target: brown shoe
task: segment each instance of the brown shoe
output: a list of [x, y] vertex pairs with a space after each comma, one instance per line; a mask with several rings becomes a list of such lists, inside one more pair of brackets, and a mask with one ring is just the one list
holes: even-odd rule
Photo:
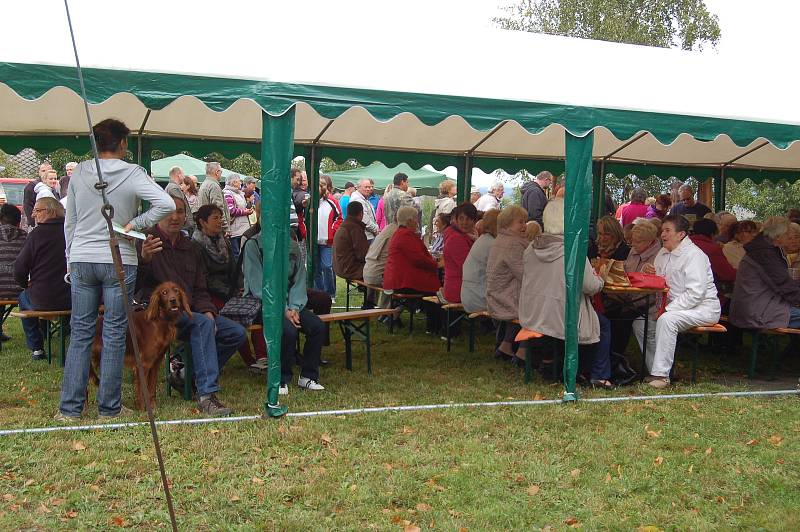
[[669, 387], [670, 381], [668, 377], [660, 377], [652, 376], [652, 380], [648, 381], [649, 386], [658, 389], [663, 389]]

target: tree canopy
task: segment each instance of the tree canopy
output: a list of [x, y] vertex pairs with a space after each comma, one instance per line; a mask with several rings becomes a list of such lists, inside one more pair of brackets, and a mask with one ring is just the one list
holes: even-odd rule
[[502, 28], [507, 29], [666, 48], [677, 47], [686, 50], [701, 50], [705, 44], [716, 45], [721, 33], [717, 16], [711, 13], [706, 6], [704, 0], [519, 0], [504, 8], [508, 16], [494, 18], [494, 22]]

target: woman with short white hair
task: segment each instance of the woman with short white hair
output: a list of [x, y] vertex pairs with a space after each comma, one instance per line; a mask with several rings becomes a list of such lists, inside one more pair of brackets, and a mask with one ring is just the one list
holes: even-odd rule
[[683, 215], [669, 215], [663, 221], [661, 235], [663, 246], [656, 256], [654, 266], [643, 269], [647, 273], [654, 273], [665, 278], [669, 290], [664, 313], [656, 319], [654, 346], [648, 337], [647, 356], [646, 361], [650, 374], [647, 380], [653, 388], [666, 388], [670, 383], [670, 373], [674, 360], [675, 348], [678, 334], [695, 326], [717, 324], [721, 311], [710, 263], [708, 256], [688, 238], [689, 222]]
[[250, 228], [249, 216], [253, 213], [253, 209], [248, 207], [241, 185], [242, 181], [240, 174], [230, 174], [226, 179], [226, 183], [223, 190], [223, 194], [229, 214], [230, 220], [230, 242], [235, 263], [238, 259], [241, 243], [241, 238], [245, 231]]
[[[544, 233], [536, 238], [524, 252], [524, 271], [519, 300], [519, 321], [522, 326], [550, 337], [563, 340], [565, 336], [565, 318], [566, 284], [564, 269], [564, 201], [560, 198], [549, 201], [543, 212]], [[582, 354], [591, 355], [590, 383], [594, 386], [606, 389], [612, 389], [610, 357], [610, 321], [597, 313], [592, 306], [591, 298], [602, 290], [604, 282], [594, 271], [588, 259], [584, 257], [584, 273], [581, 298], [579, 302], [578, 331], [578, 341], [579, 345], [592, 346], [587, 350], [583, 350]]]

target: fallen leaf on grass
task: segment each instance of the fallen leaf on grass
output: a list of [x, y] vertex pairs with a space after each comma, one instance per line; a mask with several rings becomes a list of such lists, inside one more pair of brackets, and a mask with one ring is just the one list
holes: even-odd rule
[[612, 481], [612, 477], [610, 473], [607, 473], [605, 479], [605, 483], [610, 483]]
[[712, 452], [712, 447], [711, 449], [710, 447], [706, 449], [705, 452], [706, 455], [710, 455]]
[[716, 502], [720, 503], [724, 503], [725, 502], [725, 498], [721, 496], [718, 496], [715, 498]]
[[757, 439], [751, 439], [745, 444], [748, 446], [753, 446], [758, 444], [759, 443]]
[[403, 426], [402, 433], [405, 434], [411, 434], [415, 433], [415, 430], [412, 428], [408, 426]]
[[42, 503], [41, 502], [39, 506], [37, 509], [37, 513], [43, 514], [46, 513], [53, 513], [51, 512], [53, 511], [48, 508]]
[[118, 464], [122, 464], [126, 462], [125, 461], [124, 459], [118, 459], [114, 460], [114, 463]]
[[537, 485], [532, 485], [528, 487], [526, 491], [529, 496], [533, 496], [537, 495], [540, 491], [540, 487]]
[[419, 511], [428, 511], [432, 508], [429, 504], [425, 503], [418, 503], [416, 506], [416, 510]]
[[114, 517], [110, 519], [110, 524], [113, 526], [122, 528], [127, 526], [127, 524], [125, 520], [122, 516], [114, 516]]
[[468, 529], [465, 527], [460, 527], [458, 531], [459, 532], [468, 532]]
[[7, 493], [3, 495], [3, 499], [6, 501], [10, 501], [14, 500], [15, 496], [13, 494]]
[[573, 517], [569, 517], [564, 520], [564, 523], [571, 527], [576, 528], [581, 525], [580, 524], [577, 518]]
[[663, 532], [661, 531], [663, 530], [656, 526], [652, 525], [644, 525], [637, 527], [636, 532]]
[[785, 462], [785, 460], [784, 459], [780, 459], [776, 460], [776, 462], [778, 465], [783, 465]]
[[783, 438], [782, 436], [776, 434], [768, 438], [769, 443], [776, 446], [780, 446], [782, 444]]
[[688, 473], [693, 473], [693, 465], [690, 465], [688, 469]]
[[534, 396], [533, 399], [535, 401], [540, 401], [544, 399], [542, 395], [541, 394], [537, 392]]
[[66, 502], [66, 499], [60, 498], [56, 498], [52, 500], [51, 503], [54, 506], [59, 506]]
[[420, 526], [419, 528], [418, 526], [411, 524], [404, 526], [404, 532], [421, 532]]
[[650, 430], [646, 430], [646, 433], [649, 438], [653, 438], [654, 439], [660, 437], [660, 431], [658, 432]]
[[580, 475], [581, 471], [582, 470], [578, 468], [571, 470], [570, 474], [572, 478], [576, 478]]
[[326, 433], [322, 434], [321, 439], [324, 445], [329, 445], [333, 443], [333, 439], [332, 438], [329, 434]]
[[656, 465], [660, 465], [664, 462], [664, 458], [660, 456], [658, 456], [654, 461], [654, 462]]
[[355, 492], [358, 488], [359, 487], [355, 484], [351, 484], [349, 488], [351, 492], [352, 491]]
[[209, 431], [211, 432], [210, 433], [215, 435], [220, 433], [220, 430], [218, 429], [213, 429]]
[[34, 480], [32, 479], [28, 479], [24, 484], [25, 488], [26, 487], [30, 486], [34, 484]]
[[262, 479], [257, 477], [253, 477], [251, 480], [253, 484], [262, 485], [266, 482]]
[[449, 509], [448, 512], [451, 517], [457, 518], [461, 516], [461, 513], [453, 509]]
[[240, 501], [240, 497], [236, 496], [238, 495], [234, 495], [229, 498], [230, 503], [231, 502], [236, 502]]
[[86, 447], [83, 443], [79, 441], [74, 441], [71, 446], [72, 450], [77, 451], [82, 451], [86, 449]]
[[696, 412], [699, 411], [699, 406], [696, 404], [692, 404], [690, 405], [692, 409], [692, 410]]
[[65, 514], [67, 518], [72, 519], [76, 517], [77, 517], [78, 513], [76, 510], [70, 510]]
[[688, 455], [693, 453], [696, 450], [695, 447], [691, 446], [687, 447], [686, 446], [683, 450], [684, 455]]

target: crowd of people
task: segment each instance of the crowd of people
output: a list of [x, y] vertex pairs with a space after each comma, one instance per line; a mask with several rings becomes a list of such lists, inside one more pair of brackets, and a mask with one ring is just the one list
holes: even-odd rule
[[[113, 267], [94, 161], [68, 164], [62, 178], [45, 162], [26, 192], [23, 208], [31, 232], [20, 230], [21, 212], [11, 205], [0, 205], [0, 298], [17, 300], [22, 310], [71, 310], [71, 331], [57, 419], [65, 423], [80, 418], [85, 409], [91, 350], [100, 305], [104, 304], [100, 382], [97, 399], [99, 417], [114, 418], [128, 411], [120, 402], [126, 321], [121, 298], [145, 302], [159, 283], [173, 281], [185, 291], [192, 312], [177, 320], [178, 337], [190, 344], [199, 411], [215, 416], [232, 413], [219, 398], [219, 373], [236, 352], [256, 371], [266, 368], [267, 348], [260, 330], [247, 339], [244, 325], [224, 316], [226, 304], [240, 295], [261, 299], [263, 266], [257, 180], [230, 173], [223, 183], [220, 163], [208, 161], [203, 182], [174, 166], [164, 190], [140, 167], [126, 162], [128, 127], [110, 118], [94, 126], [107, 197], [119, 226], [145, 233], [145, 240], [122, 239], [120, 244], [127, 294], [122, 293]], [[446, 325], [440, 303], [460, 303], [468, 313], [487, 312], [497, 333], [494, 357], [518, 363], [524, 359], [524, 344], [517, 340], [521, 327], [557, 340], [564, 340], [566, 300], [563, 187], [554, 187], [554, 176], [545, 170], [521, 188], [521, 205], [506, 204], [501, 182], [457, 205], [455, 181], [443, 180], [429, 221], [434, 229], [422, 238], [422, 209], [406, 174], [398, 173], [380, 197], [370, 179], [347, 183], [338, 194], [329, 175], [320, 175], [318, 204], [312, 205], [305, 171], [291, 170], [289, 267], [281, 355], [280, 394], [288, 394], [295, 365], [300, 364], [298, 387], [321, 392], [322, 347], [329, 344], [329, 331], [318, 315], [329, 313], [336, 300], [336, 278], [361, 281], [380, 290], [364, 289], [364, 308], [391, 306], [390, 292], [438, 297], [439, 304], [425, 302], [426, 332], [438, 336], [459, 331]], [[647, 382], [655, 388], [669, 387], [678, 333], [695, 326], [717, 323], [724, 312], [733, 326], [750, 329], [800, 326], [800, 211], [759, 223], [716, 212], [696, 200], [691, 186], [679, 185], [670, 192], [649, 198], [643, 189], [633, 189], [630, 200], [597, 220], [586, 257], [578, 316], [581, 379], [593, 387], [612, 389], [611, 353], [625, 353], [631, 337], [647, 352]], [[616, 282], [613, 271], [660, 276], [670, 288], [647, 309], [603, 288]], [[23, 328], [33, 360], [45, 357], [41, 324], [35, 319], [24, 319]], [[307, 242], [315, 247], [313, 288], [307, 286]], [[306, 335], [302, 356], [296, 352], [297, 335]], [[310, 235], [306, 217], [316, 216], [316, 234]], [[651, 321], [646, 338], [643, 315]], [[138, 211], [142, 201], [150, 203], [147, 211]]]

